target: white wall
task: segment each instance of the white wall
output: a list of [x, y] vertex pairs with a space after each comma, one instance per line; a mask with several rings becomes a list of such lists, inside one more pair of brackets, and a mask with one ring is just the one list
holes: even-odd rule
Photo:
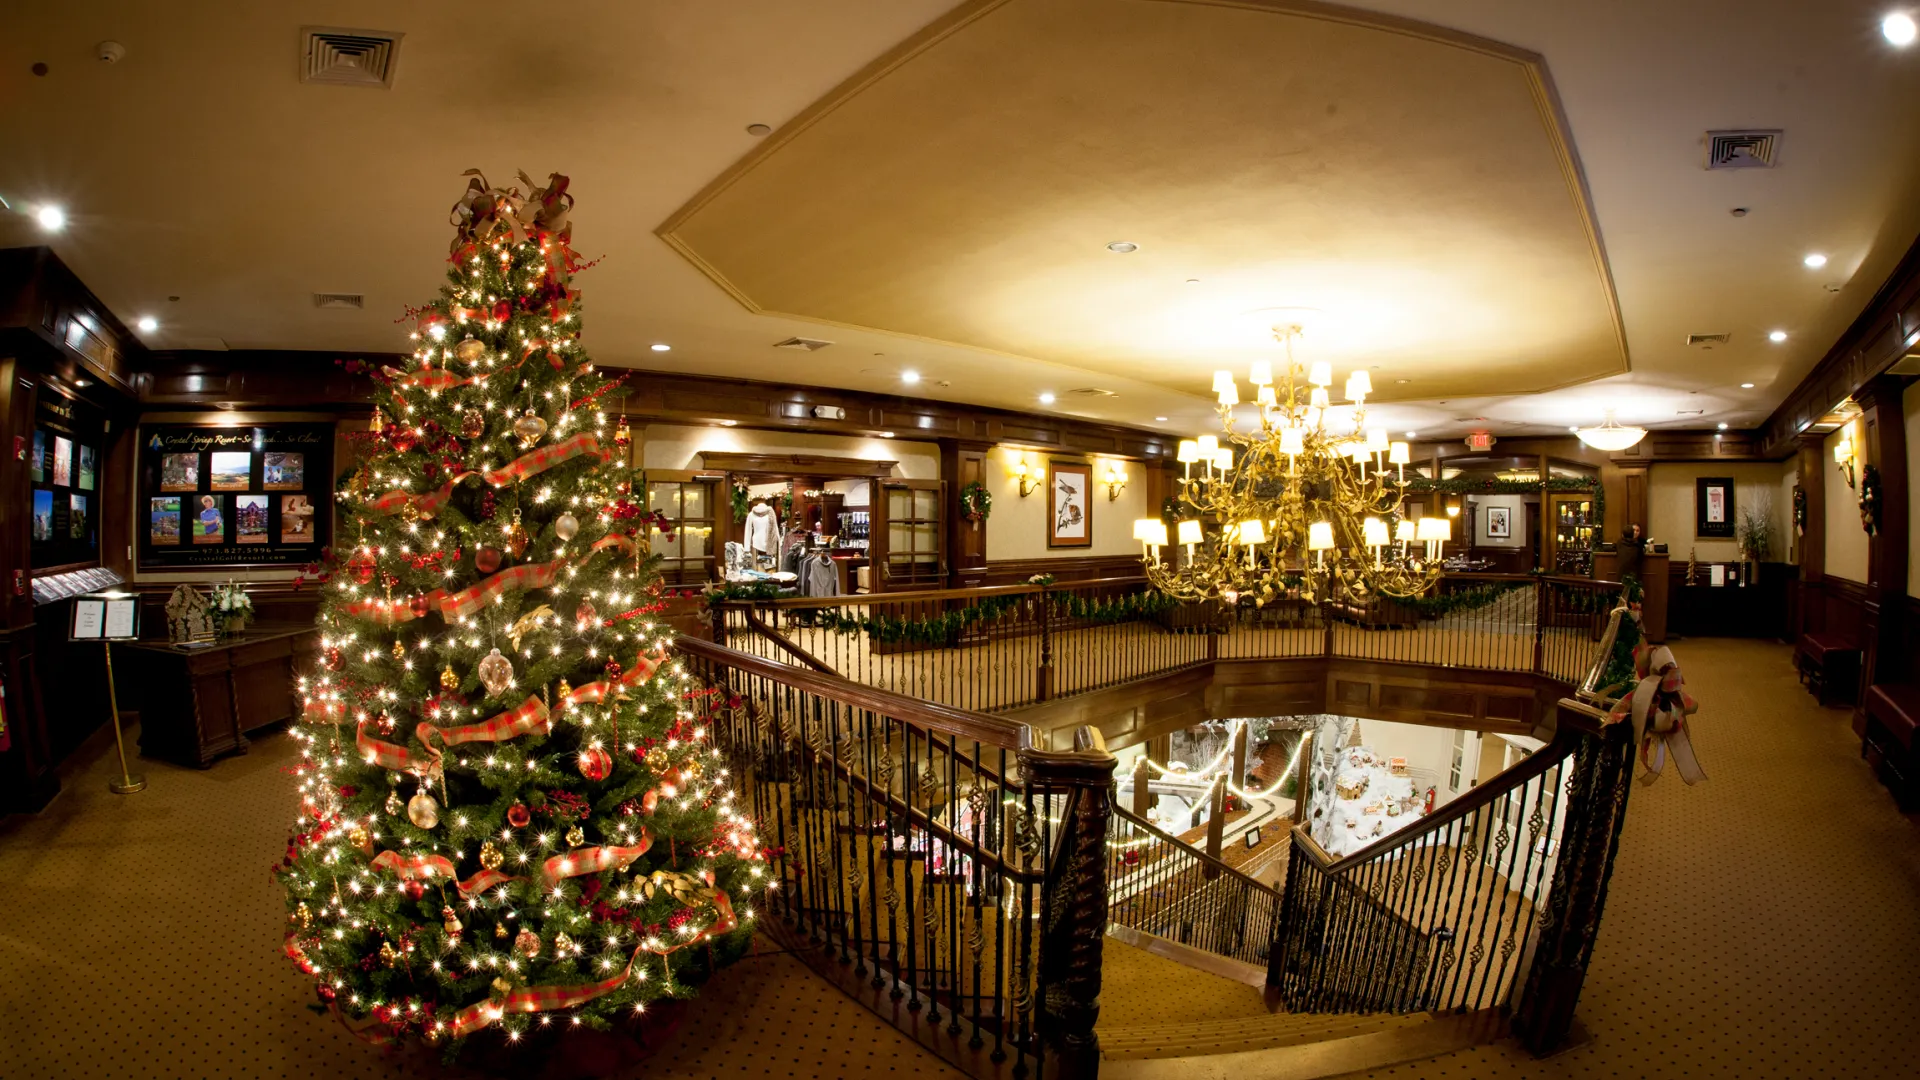
[[[1140, 554], [1140, 548], [1132, 538], [1134, 520], [1148, 516], [1143, 468], [1139, 463], [1097, 456], [1087, 456], [1093, 482], [1089, 500], [1093, 543], [1088, 547], [1048, 548], [1049, 504], [1045, 474], [1049, 453], [1042, 451], [1025, 451], [1003, 446], [990, 450], [984, 463], [985, 481], [993, 500], [986, 532], [986, 556], [989, 561], [1071, 558]], [[1040, 480], [1023, 499], [1012, 470], [1023, 454], [1040, 475]], [[1118, 464], [1130, 479], [1116, 500], [1109, 501], [1106, 487], [1099, 482], [1110, 464]], [[1061, 455], [1061, 460], [1081, 461], [1081, 457]]]
[[808, 454], [868, 460], [892, 460], [898, 462], [894, 476], [899, 479], [932, 480], [940, 478], [938, 445], [930, 442], [723, 427], [652, 424], [634, 430], [638, 461], [644, 469], [688, 470], [702, 468], [698, 454], [703, 451], [772, 454]]
[[[1475, 516], [1475, 546], [1518, 548], [1526, 546], [1527, 517], [1525, 496], [1512, 494], [1469, 495], [1468, 499], [1480, 508]], [[1494, 507], [1506, 507], [1509, 511], [1509, 536], [1503, 538], [1490, 536], [1487, 532], [1488, 510]]]
[[1688, 462], [1655, 464], [1650, 467], [1648, 487], [1648, 539], [1666, 544], [1674, 562], [1685, 563], [1690, 550], [1700, 563], [1738, 561], [1741, 557], [1736, 538], [1703, 538], [1695, 536], [1697, 479], [1704, 477], [1732, 477], [1734, 484], [1734, 522], [1736, 526], [1749, 509], [1765, 504], [1773, 524], [1774, 544], [1768, 559], [1777, 561], [1786, 558], [1785, 528], [1790, 519], [1790, 494], [1784, 502], [1780, 495], [1780, 467], [1773, 463], [1740, 463]]
[[[1851, 437], [1856, 448], [1856, 478], [1859, 472], [1860, 448], [1863, 444], [1860, 437], [1859, 422], [1855, 420], [1828, 435], [1822, 446], [1822, 467], [1830, 470], [1823, 485], [1825, 494], [1825, 574], [1865, 584], [1868, 574], [1868, 537], [1860, 523], [1856, 489], [1847, 486], [1833, 458], [1833, 448], [1845, 437]], [[1810, 508], [1810, 512], [1817, 512], [1819, 508]]]
[[1461, 793], [1449, 791], [1447, 781], [1449, 773], [1454, 729], [1359, 718], [1360, 742], [1381, 756], [1406, 758], [1411, 769], [1419, 770], [1423, 781], [1431, 783], [1436, 787], [1436, 808], [1469, 790], [1478, 756], [1477, 733], [1469, 733]]

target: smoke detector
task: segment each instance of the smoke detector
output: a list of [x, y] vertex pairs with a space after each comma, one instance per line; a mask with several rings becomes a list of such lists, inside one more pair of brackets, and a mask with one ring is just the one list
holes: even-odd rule
[[774, 347], [808, 352], [817, 351], [833, 344], [829, 341], [796, 337], [774, 343]]
[[404, 35], [398, 32], [310, 26], [302, 28], [301, 82], [390, 89], [394, 78], [398, 44]]

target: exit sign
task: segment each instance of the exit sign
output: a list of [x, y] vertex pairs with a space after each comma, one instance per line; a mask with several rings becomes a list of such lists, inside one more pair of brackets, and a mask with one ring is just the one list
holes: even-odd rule
[[1487, 451], [1492, 448], [1496, 440], [1490, 432], [1480, 431], [1469, 433], [1465, 440], [1466, 447], [1472, 451]]

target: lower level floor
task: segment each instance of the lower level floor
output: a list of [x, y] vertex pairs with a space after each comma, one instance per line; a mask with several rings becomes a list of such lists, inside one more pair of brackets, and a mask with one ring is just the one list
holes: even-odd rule
[[[1710, 782], [1688, 789], [1671, 776], [1633, 793], [1604, 921], [1579, 1013], [1589, 1041], [1544, 1061], [1504, 1042], [1362, 1075], [1384, 1077], [1911, 1077], [1920, 1051], [1920, 817], [1902, 816], [1859, 758], [1845, 709], [1821, 709], [1796, 682], [1787, 646], [1700, 638], [1673, 646], [1701, 708], [1693, 738]], [[42, 815], [0, 823], [0, 993], [11, 1038], [0, 1041], [0, 1076], [21, 1080], [158, 1075], [273, 1077], [395, 1077], [433, 1074], [412, 1060], [385, 1057], [306, 1009], [311, 985], [280, 956], [281, 895], [268, 876], [295, 810], [291, 740], [273, 735], [205, 772], [144, 761], [149, 789], [124, 798], [107, 792], [112, 742], [77, 758], [65, 791]], [[676, 1078], [958, 1076], [762, 938], [749, 958], [720, 975], [634, 1075]], [[1114, 990], [1116, 1015], [1151, 1014], [1155, 989], [1133, 972]]]

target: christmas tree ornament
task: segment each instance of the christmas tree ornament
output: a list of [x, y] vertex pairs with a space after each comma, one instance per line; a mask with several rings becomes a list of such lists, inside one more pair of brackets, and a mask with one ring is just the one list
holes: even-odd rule
[[570, 541], [578, 531], [579, 524], [577, 519], [571, 513], [563, 512], [553, 520], [553, 528], [556, 535], [561, 541]]
[[396, 789], [390, 792], [385, 804], [385, 809], [388, 814], [396, 816], [400, 814], [405, 805], [399, 797]]
[[370, 833], [364, 826], [356, 825], [348, 831], [348, 842], [354, 847], [364, 851], [371, 851], [372, 846]]
[[331, 671], [339, 671], [343, 664], [343, 657], [342, 650], [337, 647], [330, 646], [323, 651], [324, 665]]
[[390, 969], [398, 965], [400, 955], [389, 940], [382, 943], [379, 952], [379, 956], [383, 966]]
[[390, 445], [398, 452], [405, 453], [413, 449], [418, 440], [418, 434], [414, 429], [401, 425], [395, 425], [392, 429], [389, 438]]
[[554, 945], [554, 950], [557, 957], [565, 957], [573, 954], [576, 949], [576, 944], [567, 933], [562, 932], [555, 936]]
[[460, 433], [461, 437], [469, 441], [478, 439], [485, 433], [486, 425], [484, 412], [477, 408], [468, 408], [461, 413], [461, 420]]
[[585, 835], [583, 829], [576, 823], [567, 832], [564, 838], [569, 847], [579, 847], [585, 843]]
[[392, 656], [397, 661], [402, 661], [405, 657], [405, 648], [402, 641], [396, 638], [392, 647]]
[[516, 801], [507, 809], [506, 818], [510, 826], [517, 828], [525, 828], [530, 822], [531, 815], [529, 808], [522, 802]]
[[521, 521], [521, 512], [517, 507], [513, 512], [510, 526], [508, 530], [506, 543], [509, 554], [515, 559], [521, 558], [531, 542], [531, 537]]
[[582, 599], [576, 608], [575, 617], [577, 628], [581, 633], [598, 627], [599, 621], [597, 610], [590, 600]]
[[477, 665], [476, 674], [490, 696], [498, 696], [513, 685], [514, 673], [511, 661], [504, 657], [496, 646]]
[[363, 585], [371, 582], [376, 568], [375, 560], [370, 552], [362, 549], [357, 551], [348, 559], [347, 567], [356, 582]]
[[382, 409], [376, 406], [370, 419], [369, 430], [375, 433], [381, 432], [387, 424], [386, 416]]
[[301, 900], [291, 918], [302, 930], [310, 928], [313, 920], [313, 916], [308, 904]]
[[484, 355], [486, 351], [486, 345], [468, 334], [455, 348], [455, 355], [461, 360], [470, 364], [478, 362]]
[[530, 928], [524, 928], [514, 937], [514, 950], [529, 960], [537, 957], [541, 950], [541, 941], [538, 935]]
[[614, 442], [616, 446], [624, 448], [631, 445], [631, 435], [627, 417], [623, 414], [617, 420], [614, 437]]
[[[500, 923], [496, 923], [493, 936], [497, 940], [508, 938], [509, 934], [504, 924]], [[505, 989], [507, 988], [499, 985], [502, 980], [496, 979], [495, 981], [497, 989]]]
[[513, 430], [520, 443], [521, 449], [525, 450], [532, 449], [545, 434], [548, 428], [548, 423], [534, 412], [533, 408], [529, 408], [514, 422]]
[[612, 758], [605, 749], [598, 747], [588, 747], [579, 753], [577, 763], [578, 770], [585, 779], [595, 782], [604, 781], [612, 772]]
[[420, 508], [413, 500], [410, 499], [402, 504], [401, 511], [401, 516], [404, 521], [410, 524], [418, 522], [422, 516]]
[[407, 812], [410, 821], [417, 827], [430, 830], [439, 823], [439, 808], [437, 802], [423, 790], [417, 792], [407, 803]]
[[442, 690], [450, 693], [458, 689], [461, 681], [449, 663], [443, 670], [439, 677], [439, 683]]
[[670, 756], [664, 747], [654, 746], [646, 752], [645, 763], [655, 774], [661, 774], [665, 772], [670, 764], [671, 760]]
[[483, 546], [475, 550], [475, 566], [480, 573], [490, 575], [498, 571], [503, 563], [503, 557], [501, 551], [496, 548]]
[[681, 776], [686, 783], [695, 783], [703, 776], [703, 767], [697, 759], [690, 759], [681, 767]]
[[430, 605], [429, 599], [424, 592], [415, 592], [409, 600], [409, 607], [415, 618], [423, 618], [429, 613]]
[[489, 870], [497, 870], [502, 864], [504, 860], [503, 853], [489, 840], [483, 842], [479, 850], [478, 861], [483, 868]]
[[443, 925], [444, 931], [449, 937], [458, 936], [463, 930], [463, 925], [457, 917], [456, 909], [446, 904], [443, 908]]
[[573, 693], [573, 688], [567, 680], [563, 678], [558, 683], [555, 692], [555, 697], [562, 705], [566, 704], [567, 700]]
[[624, 672], [623, 666], [616, 660], [609, 658], [603, 668], [606, 679], [610, 682], [618, 683]]

